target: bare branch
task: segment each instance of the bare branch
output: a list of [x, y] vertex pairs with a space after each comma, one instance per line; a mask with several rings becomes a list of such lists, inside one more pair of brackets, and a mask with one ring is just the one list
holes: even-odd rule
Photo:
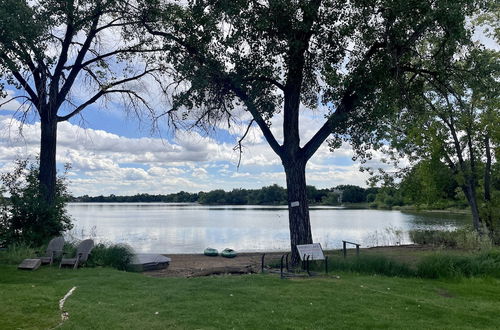
[[[74, 65], [69, 74], [67, 79], [59, 92], [57, 96], [56, 105], [56, 109], [63, 103], [73, 84], [76, 78], [82, 69], [81, 65], [87, 52], [90, 47], [93, 40], [97, 33], [96, 29], [101, 15], [96, 15], [93, 21], [83, 45], [78, 54], [75, 60]], [[56, 89], [59, 86], [55, 86]]]
[[10, 103], [10, 102], [20, 98], [24, 98], [28, 100], [28, 101], [32, 101], [31, 100], [29, 97], [22, 95], [20, 96], [18, 96], [11, 98], [8, 100], [2, 103], [0, 103], [0, 107], [2, 107], [2, 106], [7, 104]]
[[15, 69], [16, 67], [15, 63], [9, 58], [4, 54], [0, 54], [0, 56], [7, 64], [11, 69], [11, 71], [13, 75], [17, 80], [30, 97], [33, 103], [37, 105], [39, 100], [37, 95], [33, 90], [26, 80], [19, 71]]
[[245, 104], [249, 112], [251, 113], [253, 118], [258, 125], [267, 141], [273, 150], [277, 155], [281, 157], [283, 152], [282, 147], [277, 141], [266, 122], [264, 120], [256, 107], [245, 92], [240, 88], [233, 85], [232, 88], [235, 93]]
[[243, 146], [242, 145], [243, 140], [245, 139], [249, 132], [249, 131], [255, 120], [253, 119], [252, 119], [247, 126], [245, 133], [242, 136], [238, 141], [236, 146], [232, 149], [235, 151], [237, 150], [239, 151], [239, 155], [237, 167], [238, 169], [240, 166], [243, 152], [242, 150]]
[[96, 102], [101, 96], [112, 93], [127, 93], [132, 94], [142, 101], [145, 105], [147, 102], [141, 97], [139, 97], [137, 93], [131, 90], [113, 90], [109, 89], [125, 83], [139, 79], [144, 76], [154, 71], [153, 69], [149, 70], [145, 70], [141, 74], [131, 77], [116, 81], [112, 83], [108, 84], [102, 89], [88, 100], [79, 106], [70, 113], [64, 116], [57, 116], [58, 122], [65, 121], [69, 119], [79, 113], [87, 107], [92, 104]]

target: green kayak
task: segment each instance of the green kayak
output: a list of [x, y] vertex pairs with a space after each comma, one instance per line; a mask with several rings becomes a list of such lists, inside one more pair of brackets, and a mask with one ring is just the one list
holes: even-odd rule
[[221, 256], [224, 257], [229, 258], [233, 258], [237, 256], [237, 252], [232, 249], [226, 248], [221, 252]]
[[218, 256], [218, 250], [213, 248], [212, 248], [209, 247], [204, 250], [204, 254], [207, 256]]

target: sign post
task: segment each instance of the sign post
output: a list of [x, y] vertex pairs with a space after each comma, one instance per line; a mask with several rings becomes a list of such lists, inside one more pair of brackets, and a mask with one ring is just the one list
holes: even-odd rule
[[308, 274], [311, 275], [309, 271], [309, 261], [318, 260], [325, 260], [325, 271], [328, 275], [328, 262], [326, 257], [325, 257], [320, 243], [315, 243], [311, 244], [298, 245], [296, 246], [300, 257], [303, 263], [305, 262], [306, 267], [305, 267]]
[[315, 243], [311, 244], [297, 245], [297, 249], [299, 254], [302, 261], [304, 261], [309, 257], [310, 260], [324, 260], [325, 258], [322, 248], [320, 243]]

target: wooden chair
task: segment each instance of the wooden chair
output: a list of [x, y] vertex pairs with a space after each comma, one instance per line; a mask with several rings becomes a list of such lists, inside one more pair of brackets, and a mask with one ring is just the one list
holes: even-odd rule
[[91, 239], [87, 239], [85, 240], [84, 240], [78, 245], [75, 258], [62, 258], [59, 268], [63, 266], [73, 266], [74, 269], [78, 268], [78, 266], [83, 264], [87, 261], [91, 251], [94, 246], [94, 241]]
[[39, 256], [38, 259], [40, 259], [42, 265], [47, 264], [52, 265], [54, 261], [56, 258], [61, 256], [63, 251], [64, 243], [65, 242], [63, 237], [57, 237], [52, 239], [49, 243], [44, 255], [43, 256]]

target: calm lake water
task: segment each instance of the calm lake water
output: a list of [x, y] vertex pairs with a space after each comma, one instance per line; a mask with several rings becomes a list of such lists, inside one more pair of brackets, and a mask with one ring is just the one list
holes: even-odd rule
[[[74, 219], [75, 228], [68, 235], [77, 238], [91, 237], [98, 241], [114, 243], [127, 243], [139, 252], [176, 253], [201, 253], [207, 247], [222, 249], [229, 247], [241, 252], [262, 251], [283, 251], [289, 249], [288, 213], [286, 207], [248, 206], [209, 206], [193, 204], [135, 203], [69, 203], [68, 212]], [[325, 249], [340, 248], [343, 240], [358, 242], [365, 246], [411, 243], [407, 234], [408, 229], [435, 229], [450, 230], [470, 222], [469, 217], [465, 215], [434, 213], [411, 213], [395, 211], [360, 209], [346, 209], [331, 207], [311, 207], [310, 212], [314, 242], [320, 242]]]

